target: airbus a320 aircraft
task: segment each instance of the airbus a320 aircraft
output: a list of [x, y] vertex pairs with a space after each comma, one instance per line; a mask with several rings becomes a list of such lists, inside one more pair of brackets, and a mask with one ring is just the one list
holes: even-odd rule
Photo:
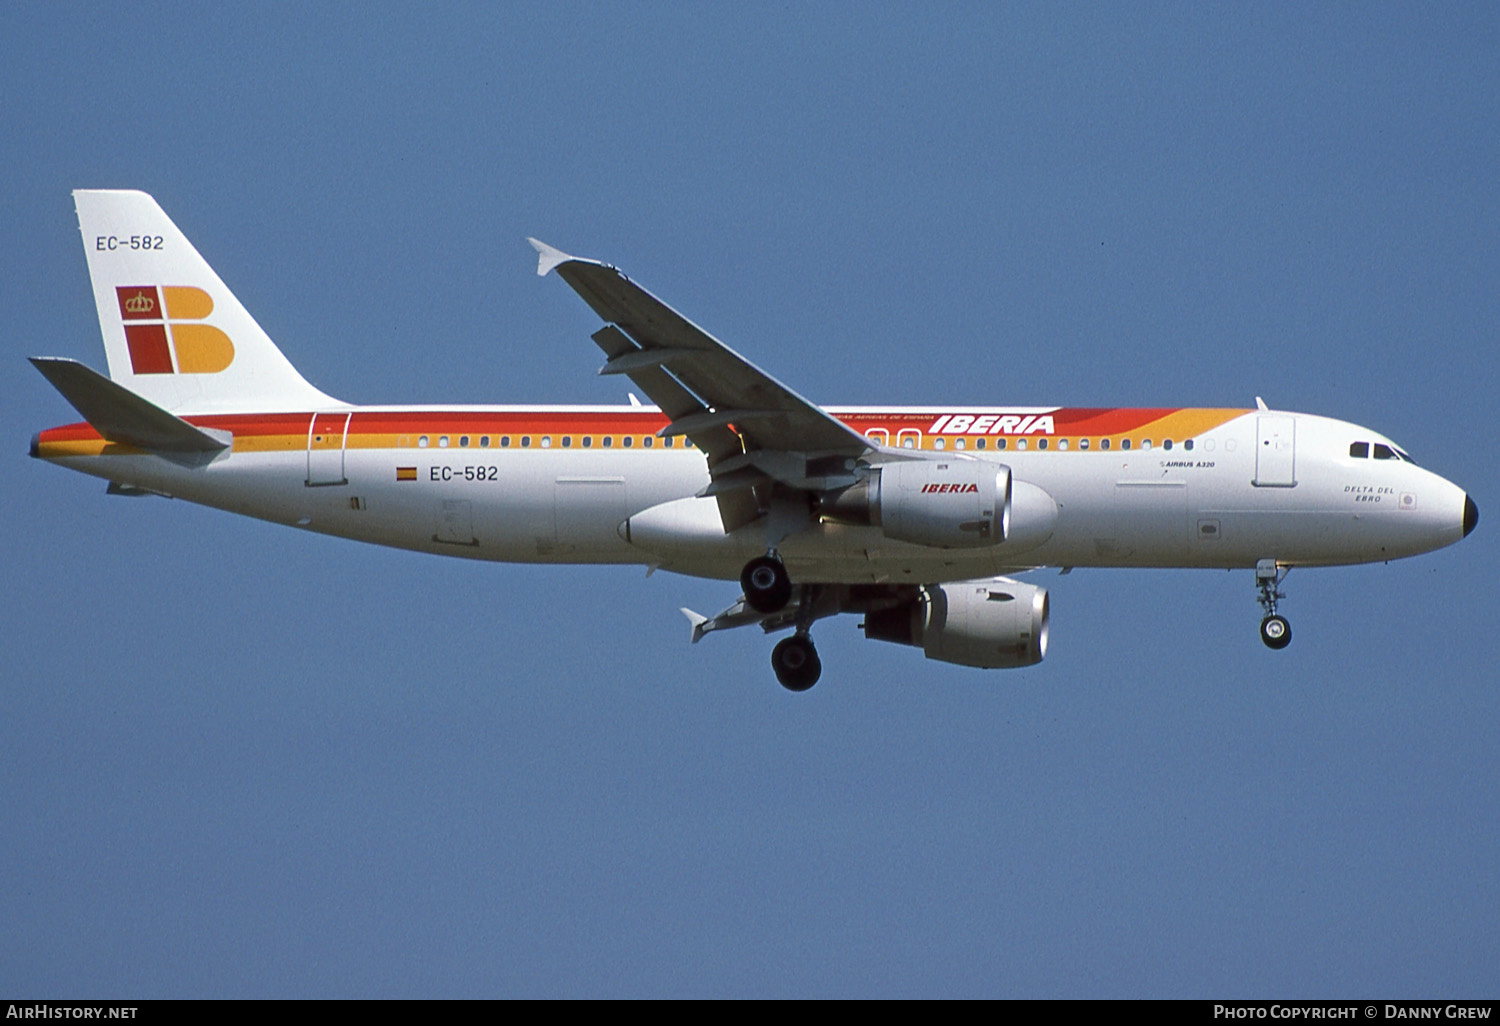
[[354, 406], [321, 393], [301, 376], [152, 198], [139, 191], [75, 191], [74, 196], [109, 367], [108, 378], [71, 359], [36, 358], [32, 361], [85, 420], [35, 435], [30, 455], [107, 480], [110, 494], [171, 496], [299, 528], [390, 546], [483, 560], [549, 563], [630, 563], [741, 583], [742, 596], [712, 618], [686, 610], [695, 642], [711, 631], [758, 623], [766, 632], [792, 630], [771, 653], [777, 679], [794, 692], [812, 687], [822, 671], [809, 631], [817, 620], [847, 611], [862, 614], [866, 637], [920, 647], [928, 658], [985, 669], [1039, 663], [1048, 647], [1049, 602], [1045, 589], [1007, 576], [1042, 567], [1254, 568], [1264, 644], [1282, 649], [1291, 630], [1276, 608], [1291, 567], [1386, 561], [1447, 546], [1472, 532], [1479, 512], [1465, 491], [1419, 466], [1390, 439], [1353, 423], [1266, 409], [979, 407], [821, 408], [768, 375], [608, 265], [568, 255], [533, 239], [542, 276], [554, 271], [606, 322], [592, 337], [607, 357], [599, 373], [626, 375], [656, 406]]

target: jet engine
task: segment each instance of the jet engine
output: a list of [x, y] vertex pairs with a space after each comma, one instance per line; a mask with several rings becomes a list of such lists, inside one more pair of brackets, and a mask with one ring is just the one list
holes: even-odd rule
[[942, 548], [973, 548], [998, 544], [1008, 537], [1012, 488], [1010, 468], [979, 460], [896, 462], [879, 468], [856, 484], [824, 500], [820, 512], [833, 520], [880, 527], [886, 538]]
[[981, 460], [897, 462], [881, 466], [854, 485], [825, 497], [820, 503], [819, 514], [836, 522], [879, 527], [886, 538], [938, 548], [975, 548], [1006, 543], [1008, 549], [1018, 550], [1036, 547], [1051, 538], [1059, 516], [1058, 505], [1046, 491], [1030, 483], [1013, 480], [1009, 467]]
[[867, 613], [863, 627], [868, 638], [922, 647], [926, 658], [980, 668], [1014, 668], [1037, 664], [1045, 657], [1049, 626], [1049, 603], [1045, 588], [1000, 578], [923, 587], [917, 600]]

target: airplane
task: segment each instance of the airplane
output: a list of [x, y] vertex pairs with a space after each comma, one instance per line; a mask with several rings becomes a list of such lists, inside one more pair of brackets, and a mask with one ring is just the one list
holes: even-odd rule
[[791, 630], [771, 652], [776, 679], [792, 692], [810, 689], [822, 672], [810, 630], [820, 618], [859, 613], [865, 637], [920, 648], [928, 659], [977, 668], [1018, 668], [1040, 663], [1047, 651], [1051, 605], [1045, 588], [1015, 578], [1043, 567], [1253, 568], [1264, 645], [1284, 649], [1292, 634], [1277, 606], [1291, 568], [1354, 564], [1413, 556], [1455, 543], [1475, 529], [1479, 509], [1464, 490], [1419, 465], [1390, 438], [1348, 422], [1257, 405], [1253, 408], [822, 407], [792, 391], [606, 263], [574, 257], [534, 239], [539, 275], [557, 274], [605, 323], [591, 336], [607, 358], [598, 373], [625, 376], [655, 404], [612, 405], [357, 406], [329, 397], [303, 378], [150, 195], [138, 191], [80, 190], [73, 194], [108, 363], [108, 377], [65, 357], [31, 360], [84, 420], [35, 434], [30, 456], [106, 480], [111, 495], [172, 497], [318, 533], [442, 555], [509, 563], [629, 564], [740, 583], [742, 595], [711, 618], [685, 608], [693, 643], [714, 631], [758, 624], [767, 633]]

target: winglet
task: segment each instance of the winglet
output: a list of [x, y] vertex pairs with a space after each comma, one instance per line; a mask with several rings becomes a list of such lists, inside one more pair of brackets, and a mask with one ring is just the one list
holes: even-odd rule
[[528, 241], [539, 255], [538, 270], [538, 276], [545, 276], [556, 267], [561, 264], [575, 259], [574, 257], [546, 244], [535, 238], [528, 237]]
[[691, 624], [691, 643], [697, 643], [702, 637], [704, 633], [703, 625], [708, 622], [709, 618], [705, 617], [686, 607], [681, 607], [681, 611]]
[[1262, 397], [1256, 395], [1255, 399], [1257, 407], [1260, 411], [1268, 411], [1268, 407]]

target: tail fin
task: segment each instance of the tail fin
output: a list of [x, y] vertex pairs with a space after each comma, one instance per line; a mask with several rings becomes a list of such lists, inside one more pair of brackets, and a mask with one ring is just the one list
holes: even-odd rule
[[139, 191], [77, 190], [73, 194], [112, 380], [167, 411], [194, 413], [324, 409], [345, 405], [314, 388], [295, 369], [151, 196]]

